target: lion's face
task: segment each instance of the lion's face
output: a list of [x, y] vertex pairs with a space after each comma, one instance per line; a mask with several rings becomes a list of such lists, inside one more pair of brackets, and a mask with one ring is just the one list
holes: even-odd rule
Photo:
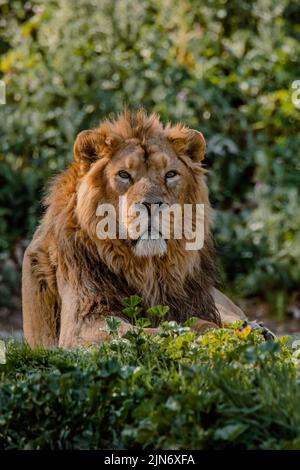
[[[158, 120], [142, 114], [138, 123], [128, 123], [129, 117], [123, 117], [114, 123], [106, 123], [98, 129], [81, 133], [75, 144], [75, 158], [81, 166], [81, 178], [78, 186], [77, 203], [77, 216], [82, 226], [95, 238], [100, 220], [104, 223], [110, 221], [113, 214], [106, 212], [109, 204], [113, 208], [116, 219], [116, 230], [108, 238], [120, 241], [136, 256], [162, 256], [167, 253], [169, 242], [162, 227], [162, 221], [168, 209], [175, 206], [183, 208], [184, 204], [208, 203], [207, 192], [200, 160], [204, 157], [205, 144], [202, 134], [179, 126], [163, 129]], [[172, 212], [171, 221], [175, 220]], [[152, 118], [152, 126], [148, 123]]]
[[[131, 242], [131, 246], [135, 254], [142, 256], [151, 255], [164, 255], [167, 250], [167, 241], [159, 229], [159, 213], [175, 204], [183, 205], [187, 196], [188, 187], [192, 185], [192, 174], [176, 155], [170, 144], [162, 140], [158, 141], [151, 139], [142, 146], [138, 142], [132, 141], [126, 142], [122, 148], [118, 151], [108, 163], [103, 176], [109, 189], [108, 193], [110, 202], [120, 204], [120, 196], [126, 197], [128, 209], [137, 209], [125, 211], [124, 224], [128, 232], [128, 237]], [[142, 226], [137, 225], [139, 219]]]

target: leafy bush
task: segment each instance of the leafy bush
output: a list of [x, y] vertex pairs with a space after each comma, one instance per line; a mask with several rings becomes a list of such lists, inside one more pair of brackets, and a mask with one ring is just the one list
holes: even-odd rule
[[147, 336], [139, 329], [120, 337], [112, 327], [112, 342], [85, 349], [68, 351], [57, 349], [31, 350], [28, 346], [11, 342], [7, 345], [6, 361], [1, 354], [0, 409], [0, 448], [5, 449], [135, 449], [300, 449], [300, 434], [299, 341], [288, 347], [285, 339], [266, 343], [258, 331], [231, 329], [210, 331], [200, 337], [189, 328], [172, 323], [165, 323], [162, 334], [152, 337]]
[[[299, 252], [299, 181], [300, 114], [292, 102], [292, 82], [299, 77], [300, 48], [298, 19], [300, 10], [298, 2], [285, 0], [265, 1], [213, 0], [200, 5], [198, 1], [172, 2], [165, 0], [76, 1], [76, 6], [67, 0], [31, 1], [23, 5], [17, 0], [2, 0], [0, 7], [3, 17], [0, 23], [1, 40], [0, 73], [7, 84], [7, 105], [0, 108], [0, 133], [6, 137], [0, 140], [0, 166], [5, 158], [13, 179], [0, 189], [0, 199], [4, 209], [0, 230], [3, 237], [1, 249], [9, 250], [18, 238], [31, 233], [39, 211], [36, 201], [40, 199], [40, 187], [52, 172], [62, 169], [71, 157], [72, 145], [77, 132], [96, 125], [103, 117], [121, 109], [124, 103], [134, 108], [142, 104], [150, 111], [157, 111], [164, 120], [182, 120], [188, 125], [203, 130], [208, 142], [207, 166], [210, 170], [209, 181], [212, 201], [216, 209], [215, 230], [225, 281], [239, 296], [264, 292], [266, 288], [284, 291], [296, 287], [300, 280], [299, 263], [295, 262]], [[20, 189], [25, 199], [18, 203], [22, 221], [11, 225], [10, 202]], [[8, 172], [3, 166], [2, 174]]]

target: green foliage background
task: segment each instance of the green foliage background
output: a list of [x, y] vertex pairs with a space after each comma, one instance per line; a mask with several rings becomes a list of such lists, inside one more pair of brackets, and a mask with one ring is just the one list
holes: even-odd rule
[[159, 113], [164, 121], [181, 121], [204, 132], [208, 145], [206, 164], [209, 169], [209, 184], [212, 203], [216, 210], [214, 228], [225, 287], [240, 296], [274, 292], [275, 300], [300, 283], [299, 186], [300, 111], [292, 104], [292, 81], [299, 79], [300, 47], [300, 9], [298, 0], [212, 0], [208, 1], [186, 0], [55, 0], [22, 2], [17, 0], [0, 0], [0, 78], [5, 80], [7, 91], [7, 104], [0, 107], [0, 245], [2, 261], [1, 302], [9, 295], [8, 285], [17, 281], [4, 273], [5, 259], [12, 254], [20, 240], [28, 239], [37, 223], [43, 186], [52, 173], [62, 169], [71, 158], [74, 139], [78, 131], [97, 125], [100, 119], [122, 109], [124, 102], [134, 109], [142, 104], [147, 110]]

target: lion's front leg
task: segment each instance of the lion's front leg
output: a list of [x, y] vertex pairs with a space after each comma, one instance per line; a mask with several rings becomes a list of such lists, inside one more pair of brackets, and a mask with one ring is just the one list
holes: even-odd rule
[[[97, 317], [93, 315], [82, 318], [77, 318], [69, 313], [66, 316], [65, 321], [62, 321], [59, 342], [59, 346], [65, 348], [70, 348], [82, 346], [87, 346], [93, 344], [98, 344], [105, 341], [109, 341], [113, 338], [106, 329], [107, 325], [105, 317]], [[120, 322], [120, 326], [118, 328], [118, 334], [122, 336], [128, 331], [135, 328], [135, 327], [114, 315]], [[157, 334], [161, 331], [160, 328], [144, 328], [144, 333], [151, 335]]]
[[[118, 328], [118, 333], [121, 337], [123, 335], [128, 331], [136, 328], [131, 324], [118, 317], [117, 313], [110, 312], [110, 314], [102, 315], [93, 313], [82, 316], [74, 306], [71, 304], [62, 308], [61, 317], [61, 324], [59, 342], [59, 346], [65, 348], [72, 348], [82, 346], [87, 346], [93, 344], [98, 344], [106, 341], [110, 341], [112, 337], [107, 330], [107, 319], [109, 316], [113, 316], [119, 320], [120, 324]], [[143, 328], [144, 332], [149, 335], [157, 335], [162, 330], [159, 328]]]
[[53, 282], [54, 276], [50, 264], [47, 250], [43, 248], [43, 244], [39, 240], [31, 242], [24, 255], [22, 274], [22, 294], [23, 316], [23, 326], [25, 339], [31, 347], [44, 346], [54, 346], [58, 344], [59, 326], [60, 299]]
[[[112, 312], [104, 311], [101, 303], [97, 304], [96, 299], [94, 302], [89, 298], [85, 304], [82, 300], [71, 288], [64, 291], [61, 314], [61, 320], [59, 342], [59, 347], [69, 348], [88, 345], [110, 340], [112, 336], [104, 329], [107, 325], [106, 320], [109, 316], [117, 316]], [[120, 319], [121, 323], [119, 329], [119, 334], [124, 334], [133, 327], [130, 323]]]
[[[72, 318], [67, 321], [62, 323], [59, 341], [59, 346], [65, 348], [70, 348], [82, 346], [86, 346], [94, 344], [98, 344], [111, 339], [110, 334], [105, 330], [106, 324], [106, 319], [104, 318], [87, 317], [80, 319]], [[119, 334], [125, 334], [128, 330], [132, 328], [132, 325], [121, 320], [121, 324], [118, 330]]]
[[[62, 304], [60, 322], [59, 347], [69, 348], [93, 344], [111, 340], [113, 338], [106, 329], [107, 325], [107, 318], [112, 317], [117, 318], [120, 322], [117, 333], [121, 336], [131, 329], [135, 328], [129, 321], [119, 318], [120, 311], [116, 311], [101, 302], [101, 294], [96, 296], [87, 290], [84, 292], [83, 288], [78, 286], [74, 287], [59, 276], [60, 295], [62, 299]], [[154, 335], [160, 333], [160, 328], [144, 328], [144, 332], [150, 335]]]

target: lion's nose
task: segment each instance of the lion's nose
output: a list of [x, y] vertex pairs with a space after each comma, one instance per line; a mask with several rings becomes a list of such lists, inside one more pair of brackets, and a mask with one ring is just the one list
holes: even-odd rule
[[160, 207], [160, 206], [164, 204], [164, 202], [159, 200], [157, 201], [144, 201], [141, 203], [147, 207], [147, 209], [151, 209], [152, 204], [153, 205], [156, 205]]
[[149, 201], [142, 201], [142, 203], [147, 209], [149, 215], [151, 215], [151, 208], [152, 206], [161, 207], [164, 203], [163, 201], [159, 200], [153, 200]]

